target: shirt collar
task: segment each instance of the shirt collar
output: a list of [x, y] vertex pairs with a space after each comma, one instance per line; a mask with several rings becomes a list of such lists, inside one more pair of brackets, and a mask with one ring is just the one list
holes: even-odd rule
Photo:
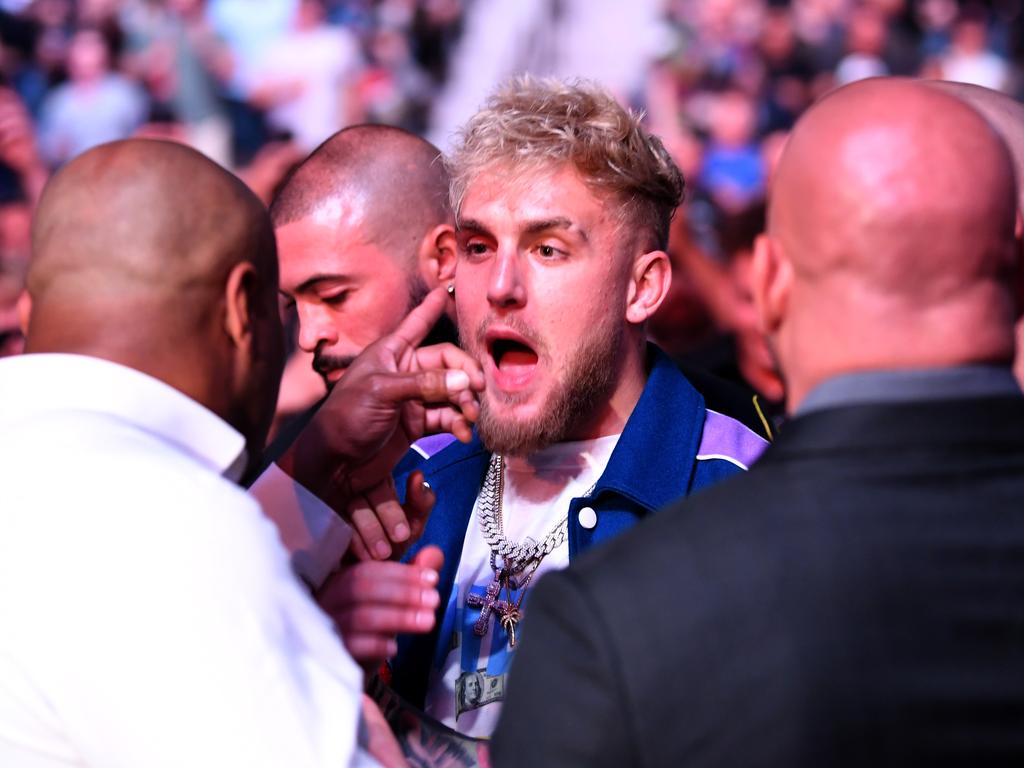
[[968, 365], [962, 366], [915, 369], [869, 371], [846, 374], [830, 378], [813, 389], [802, 402], [795, 415], [836, 407], [868, 404], [985, 397], [1004, 395], [1021, 395], [1021, 390], [1009, 367], [992, 365]]
[[240, 433], [211, 411], [164, 382], [127, 366], [85, 355], [39, 353], [0, 359], [0, 424], [21, 421], [36, 415], [62, 411], [86, 411], [104, 414], [128, 422], [169, 442], [173, 442], [218, 473], [235, 482], [239, 480], [246, 466], [245, 439]]

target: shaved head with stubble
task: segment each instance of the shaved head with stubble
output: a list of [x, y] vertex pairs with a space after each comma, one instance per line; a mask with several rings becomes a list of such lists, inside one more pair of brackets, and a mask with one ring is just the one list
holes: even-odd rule
[[767, 232], [758, 243], [754, 266], [755, 299], [763, 324], [787, 378], [787, 408], [793, 412], [811, 388], [830, 377], [859, 371], [919, 368], [987, 363], [1008, 364], [1014, 352], [1013, 325], [1017, 310], [1014, 282], [1018, 264], [1015, 240], [1016, 192], [1013, 164], [1004, 141], [980, 114], [955, 98], [923, 84], [896, 79], [862, 81], [836, 91], [807, 112], [794, 131], [780, 161], [770, 197]]
[[327, 140], [294, 171], [271, 206], [271, 214], [280, 245], [281, 291], [296, 307], [299, 323], [299, 347], [314, 354], [314, 366], [329, 384], [337, 380], [359, 352], [378, 338], [394, 330], [405, 314], [447, 275], [454, 264], [453, 218], [448, 203], [448, 178], [437, 147], [401, 129], [386, 126], [364, 125], [344, 129]]
[[33, 255], [27, 278], [27, 351], [85, 354], [120, 363], [161, 379], [224, 418], [247, 438], [250, 457], [259, 454], [270, 421], [283, 363], [283, 339], [276, 304], [277, 280], [276, 250], [269, 218], [259, 200], [235, 177], [195, 151], [175, 143], [150, 140], [127, 140], [99, 146], [71, 161], [52, 178], [42, 195], [33, 226]]

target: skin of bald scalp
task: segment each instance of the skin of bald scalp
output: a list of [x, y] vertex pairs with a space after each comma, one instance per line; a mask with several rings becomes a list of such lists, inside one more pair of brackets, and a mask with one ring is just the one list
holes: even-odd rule
[[447, 199], [448, 179], [436, 147], [398, 128], [365, 125], [346, 128], [328, 139], [294, 172], [270, 208], [280, 247], [281, 291], [295, 305], [299, 320], [299, 347], [314, 354], [314, 365], [329, 385], [338, 379], [359, 351], [394, 329], [408, 312], [431, 289], [451, 277], [455, 255], [444, 235], [455, 231]]
[[[1018, 212], [1017, 231], [1021, 256], [1017, 291], [1019, 307], [1024, 307], [1024, 105], [1003, 93], [979, 86], [945, 81], [932, 81], [927, 84], [961, 99], [981, 113], [1000, 134], [1007, 145], [1014, 160], [1018, 192]], [[1024, 318], [1018, 320], [1015, 332], [1016, 338], [1016, 353], [1014, 363], [1014, 375], [1024, 387]]]
[[30, 299], [27, 351], [86, 354], [126, 365], [162, 380], [218, 414], [246, 437], [250, 460], [260, 454], [272, 414], [283, 365], [283, 335], [276, 300], [277, 278], [276, 247], [269, 219], [260, 201], [236, 178], [195, 151], [174, 143], [150, 140], [128, 140], [99, 146], [70, 162], [52, 178], [41, 199], [33, 226], [33, 258], [26, 281]]
[[801, 121], [783, 153], [772, 189], [766, 234], [758, 242], [754, 263], [754, 295], [762, 325], [787, 376], [789, 411], [795, 410], [809, 390], [828, 377], [855, 371], [1010, 361], [1013, 353], [1012, 324], [1018, 310], [1012, 285], [1018, 261], [1014, 238], [1016, 191], [1009, 151], [1001, 138], [978, 113], [955, 98], [925, 85], [894, 79], [864, 81], [835, 91]]

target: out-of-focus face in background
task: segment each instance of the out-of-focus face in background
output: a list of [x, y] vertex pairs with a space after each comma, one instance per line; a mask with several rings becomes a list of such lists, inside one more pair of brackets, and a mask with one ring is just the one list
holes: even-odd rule
[[95, 82], [108, 72], [109, 64], [109, 53], [107, 45], [100, 32], [90, 29], [86, 29], [75, 34], [71, 41], [68, 51], [68, 69], [69, 75], [73, 81], [81, 83]]

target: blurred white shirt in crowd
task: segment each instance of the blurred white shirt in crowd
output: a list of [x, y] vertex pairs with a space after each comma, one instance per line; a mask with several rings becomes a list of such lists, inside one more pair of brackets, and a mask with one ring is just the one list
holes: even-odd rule
[[45, 159], [52, 165], [60, 164], [85, 151], [100, 144], [129, 137], [141, 126], [147, 117], [148, 99], [142, 89], [132, 81], [116, 73], [111, 73], [94, 83], [86, 85], [70, 82], [61, 85], [48, 95], [42, 106], [39, 129], [40, 149]]
[[0, 765], [22, 768], [176, 766], [337, 766], [375, 764], [357, 745], [362, 674], [340, 644], [329, 623], [291, 573], [286, 552], [258, 504], [235, 484], [244, 462], [243, 437], [214, 414], [165, 384], [132, 369], [85, 356], [34, 354], [0, 360], [0, 612]]
[[287, 94], [267, 110], [267, 119], [273, 128], [289, 132], [300, 147], [308, 153], [331, 135], [345, 126], [345, 91], [362, 67], [362, 57], [356, 37], [345, 28], [325, 24], [311, 30], [293, 30], [269, 46], [255, 71], [252, 90], [258, 88], [275, 88]]

